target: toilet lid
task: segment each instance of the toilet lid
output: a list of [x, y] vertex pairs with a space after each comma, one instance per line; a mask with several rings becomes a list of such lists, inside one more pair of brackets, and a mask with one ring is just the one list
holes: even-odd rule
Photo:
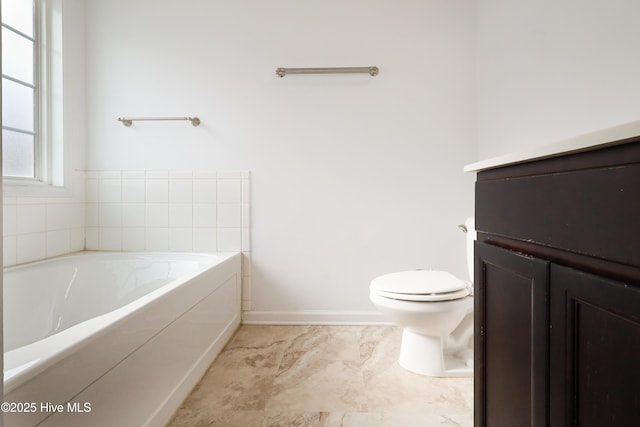
[[441, 301], [462, 298], [470, 294], [469, 289], [469, 284], [444, 271], [428, 270], [414, 270], [387, 274], [376, 278], [371, 282], [370, 290], [381, 296], [396, 299], [414, 301]]

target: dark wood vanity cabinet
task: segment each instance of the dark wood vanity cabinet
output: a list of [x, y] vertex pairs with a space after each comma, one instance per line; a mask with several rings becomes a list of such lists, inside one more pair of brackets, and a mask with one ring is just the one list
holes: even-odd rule
[[549, 262], [486, 244], [476, 242], [475, 321], [475, 347], [476, 425], [489, 426], [515, 426], [544, 425], [542, 420], [546, 420], [548, 365], [548, 296]]
[[479, 171], [476, 186], [476, 227], [478, 234], [475, 250], [475, 427], [549, 426], [612, 427], [640, 426], [640, 137], [598, 149]]

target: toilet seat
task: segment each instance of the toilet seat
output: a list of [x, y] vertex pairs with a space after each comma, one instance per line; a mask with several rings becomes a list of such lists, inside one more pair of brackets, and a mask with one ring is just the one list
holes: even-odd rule
[[463, 298], [471, 294], [470, 289], [470, 284], [459, 279], [449, 273], [444, 271], [426, 270], [414, 270], [387, 274], [376, 278], [371, 282], [370, 291], [382, 297], [408, 301], [427, 302], [448, 301]]

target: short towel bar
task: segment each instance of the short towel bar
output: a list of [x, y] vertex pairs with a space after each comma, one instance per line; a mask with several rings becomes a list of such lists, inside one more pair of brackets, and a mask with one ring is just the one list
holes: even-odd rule
[[331, 67], [309, 68], [285, 68], [281, 67], [276, 69], [276, 74], [281, 77], [283, 77], [288, 74], [318, 74], [341, 73], [367, 73], [374, 76], [378, 75], [380, 69], [376, 66], [370, 66], [368, 67]]
[[162, 121], [189, 120], [193, 126], [200, 126], [200, 119], [197, 117], [174, 117], [152, 118], [131, 118], [119, 117], [117, 120], [123, 123], [124, 126], [129, 127], [132, 125], [133, 121]]

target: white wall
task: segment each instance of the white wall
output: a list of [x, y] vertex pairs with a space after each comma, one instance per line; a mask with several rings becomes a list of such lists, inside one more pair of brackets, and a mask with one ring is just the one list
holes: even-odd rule
[[534, 145], [544, 144], [638, 119], [640, 115], [640, 28], [640, 3], [636, 0], [547, 0], [516, 2], [509, 0], [478, 0], [478, 153], [480, 159], [502, 154]]
[[[307, 314], [317, 310], [341, 313], [375, 311], [368, 298], [369, 281], [379, 274], [420, 267], [446, 269], [465, 277], [464, 238], [456, 226], [473, 212], [473, 176], [462, 172], [463, 165], [476, 159], [474, 68], [475, 11], [473, 2], [441, 0], [322, 0], [227, 1], [193, 0], [87, 0], [87, 78], [88, 128], [87, 167], [93, 170], [251, 170], [252, 282], [252, 307], [256, 319], [278, 320], [287, 312]], [[349, 66], [378, 65], [380, 75], [275, 76], [276, 67]], [[186, 122], [164, 123], [137, 123], [126, 129], [115, 118], [123, 116], [199, 116], [203, 123], [196, 129]]]

